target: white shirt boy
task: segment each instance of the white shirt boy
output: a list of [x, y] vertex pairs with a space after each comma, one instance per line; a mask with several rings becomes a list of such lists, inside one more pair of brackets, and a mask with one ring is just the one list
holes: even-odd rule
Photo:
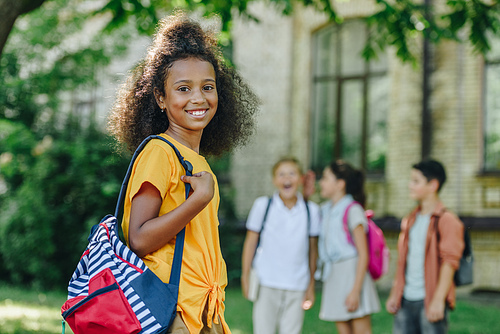
[[285, 206], [277, 191], [273, 196], [264, 227], [261, 233], [261, 228], [269, 197], [260, 197], [256, 199], [248, 217], [246, 225], [247, 229], [255, 232], [260, 233], [260, 242], [253, 263], [262, 286], [278, 289], [300, 291], [305, 291], [308, 286], [310, 277], [309, 260], [309, 237], [318, 237], [320, 230], [320, 213], [319, 206], [313, 202], [308, 202], [310, 217], [309, 232], [307, 213], [305, 202], [301, 194], [297, 194], [297, 201], [294, 207], [290, 209]]

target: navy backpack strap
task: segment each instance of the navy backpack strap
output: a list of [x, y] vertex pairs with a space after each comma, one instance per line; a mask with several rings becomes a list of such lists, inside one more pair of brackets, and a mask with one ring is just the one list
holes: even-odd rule
[[265, 222], [266, 222], [269, 211], [272, 201], [272, 196], [271, 196], [268, 201], [265, 212], [263, 218], [260, 231], [259, 230], [259, 235], [255, 251], [257, 251], [258, 248], [260, 244], [261, 234], [264, 228]]
[[307, 199], [304, 198], [305, 205], [307, 214], [307, 219], [308, 227], [307, 229], [308, 233], [308, 237], [310, 237], [310, 226], [311, 224], [310, 211]]
[[272, 197], [270, 197], [268, 201], [267, 205], [263, 218], [261, 228], [259, 233], [261, 233], [263, 231], [265, 223], [266, 222], [269, 211], [272, 201]]
[[[158, 139], [164, 141], [172, 147], [185, 171], [187, 176], [191, 176], [192, 174], [193, 167], [189, 161], [185, 160], [174, 144], [161, 136], [157, 135], [151, 135], [142, 141], [134, 153], [123, 181], [115, 210], [115, 216], [119, 222], [119, 214], [124, 202], [124, 199], [135, 160], [146, 145], [151, 139]], [[185, 227], [177, 234], [176, 239], [174, 255], [171, 272], [169, 283], [178, 286], [180, 281], [180, 273], [182, 264], [182, 260], [185, 232]], [[185, 197], [187, 200], [192, 186], [188, 183], [185, 183]], [[116, 233], [118, 228], [118, 222], [115, 226]]]

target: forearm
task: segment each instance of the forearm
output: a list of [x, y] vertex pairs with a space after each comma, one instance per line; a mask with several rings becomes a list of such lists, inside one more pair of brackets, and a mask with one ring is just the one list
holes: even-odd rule
[[441, 267], [440, 271], [437, 286], [433, 298], [433, 300], [445, 302], [447, 296], [453, 280], [455, 270], [450, 264], [445, 262]]
[[315, 282], [314, 275], [317, 269], [318, 249], [318, 237], [310, 237], [309, 240], [310, 240], [309, 245], [309, 261], [310, 281], [310, 285], [314, 286]]
[[247, 231], [247, 233], [243, 247], [242, 254], [242, 277], [246, 278], [249, 275], [256, 250], [259, 237], [259, 233], [251, 231]]
[[354, 290], [358, 292], [361, 292], [367, 270], [368, 260], [368, 256], [364, 254], [359, 254], [358, 258], [358, 262], [356, 268], [356, 274], [353, 289]]
[[359, 225], [353, 232], [355, 244], [358, 252], [358, 262], [357, 262], [355, 279], [353, 287], [353, 291], [360, 292], [361, 291], [368, 266], [368, 250], [366, 236], [363, 226]]

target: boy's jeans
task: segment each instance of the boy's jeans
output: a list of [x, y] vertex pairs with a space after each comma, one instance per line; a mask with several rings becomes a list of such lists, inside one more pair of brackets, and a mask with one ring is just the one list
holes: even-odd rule
[[445, 315], [442, 320], [434, 323], [429, 322], [425, 314], [424, 301], [408, 301], [403, 298], [401, 308], [395, 315], [393, 326], [393, 334], [443, 334], [447, 333], [447, 310], [445, 310]]

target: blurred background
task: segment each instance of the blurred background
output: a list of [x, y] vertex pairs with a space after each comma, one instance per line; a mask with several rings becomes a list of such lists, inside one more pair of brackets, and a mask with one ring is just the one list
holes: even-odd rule
[[[8, 316], [19, 299], [29, 303], [58, 303], [86, 243], [90, 227], [114, 209], [118, 193], [130, 156], [120, 150], [106, 132], [106, 120], [118, 86], [146, 52], [157, 21], [175, 8], [185, 8], [208, 25], [217, 26], [225, 56], [255, 90], [262, 102], [255, 137], [244, 147], [221, 158], [209, 160], [217, 176], [221, 191], [221, 241], [231, 287], [239, 286], [241, 250], [245, 232], [244, 224], [255, 197], [272, 194], [271, 166], [284, 155], [295, 155], [305, 167], [319, 174], [331, 160], [341, 158], [366, 171], [369, 209], [375, 210], [375, 221], [382, 227], [391, 248], [391, 261], [396, 259], [395, 245], [401, 217], [415, 205], [406, 195], [410, 166], [428, 156], [442, 161], [449, 176], [441, 195], [445, 205], [460, 216], [471, 232], [475, 258], [474, 284], [460, 289], [465, 293], [500, 290], [500, 81], [500, 5], [495, 1], [398, 0], [389, 3], [381, 0], [282, 0], [260, 1], [180, 0], [169, 2], [157, 0], [0, 0], [0, 333], [23, 332], [17, 324], [7, 331]], [[382, 291], [391, 286], [392, 271], [377, 283]], [[35, 291], [26, 297], [23, 290]]]

